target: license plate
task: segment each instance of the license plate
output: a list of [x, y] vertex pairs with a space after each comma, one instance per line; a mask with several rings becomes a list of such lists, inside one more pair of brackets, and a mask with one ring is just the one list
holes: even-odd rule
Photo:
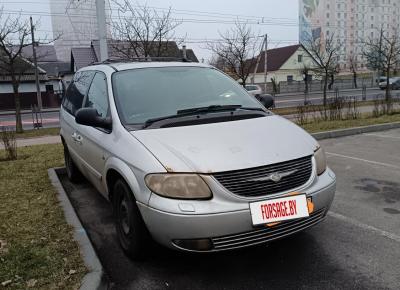
[[287, 197], [268, 200], [258, 202], [250, 203], [250, 209], [252, 220], [253, 225], [267, 224], [282, 221], [301, 218], [310, 216], [309, 215], [306, 196], [307, 195], [303, 194], [301, 195], [289, 196]]

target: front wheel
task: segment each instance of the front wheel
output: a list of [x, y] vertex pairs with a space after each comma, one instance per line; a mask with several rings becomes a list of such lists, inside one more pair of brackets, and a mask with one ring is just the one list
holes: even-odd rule
[[125, 253], [131, 258], [135, 260], [143, 258], [146, 252], [150, 239], [150, 235], [146, 227], [136, 203], [134, 196], [128, 185], [121, 179], [115, 183], [113, 190], [113, 204], [117, 235], [121, 246]]

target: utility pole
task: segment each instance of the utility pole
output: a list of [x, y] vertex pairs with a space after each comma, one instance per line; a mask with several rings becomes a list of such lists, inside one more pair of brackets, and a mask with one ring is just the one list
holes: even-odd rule
[[37, 94], [37, 100], [39, 112], [41, 112], [42, 108], [42, 103], [40, 86], [38, 69], [37, 62], [36, 50], [35, 46], [34, 29], [32, 17], [30, 17], [31, 34], [32, 42], [33, 59], [34, 63], [35, 71], [35, 78]]
[[108, 51], [106, 35], [106, 25], [105, 4], [105, 0], [96, 0], [96, 9], [97, 17], [98, 29], [98, 33], [100, 45], [100, 61], [104, 61], [108, 59]]
[[264, 55], [265, 59], [264, 64], [264, 73], [265, 71], [264, 78], [264, 91], [266, 94], [267, 90], [267, 63], [268, 65], [267, 58], [268, 40], [268, 36], [269, 35], [265, 34], [264, 45]]
[[[255, 82], [255, 78], [257, 73], [261, 58], [263, 49], [264, 49], [264, 53], [266, 57], [266, 50], [267, 46], [266, 42], [267, 40], [267, 36], [266, 34], [260, 48], [260, 53], [258, 55], [254, 71], [252, 79], [252, 83], [254, 84]], [[266, 93], [266, 84], [264, 88], [265, 90]], [[264, 66], [264, 70], [266, 73], [266, 69]], [[266, 81], [264, 78], [264, 82], [266, 83]], [[266, 63], [266, 59], [265, 57], [265, 61]]]

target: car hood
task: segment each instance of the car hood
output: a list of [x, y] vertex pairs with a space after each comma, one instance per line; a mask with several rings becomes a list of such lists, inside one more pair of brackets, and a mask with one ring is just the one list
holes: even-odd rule
[[131, 134], [141, 142], [169, 172], [187, 172], [208, 173], [235, 170], [260, 166], [291, 160], [313, 154], [318, 145], [314, 138], [302, 129], [284, 118], [275, 115], [271, 116], [235, 121], [190, 126], [132, 131]]

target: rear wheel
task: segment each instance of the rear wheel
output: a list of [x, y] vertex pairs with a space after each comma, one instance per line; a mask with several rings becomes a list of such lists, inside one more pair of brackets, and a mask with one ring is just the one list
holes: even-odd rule
[[145, 225], [139, 210], [136, 204], [136, 201], [132, 192], [127, 184], [122, 179], [118, 179], [113, 188], [113, 205], [115, 217], [117, 235], [121, 246], [125, 253], [131, 258], [135, 260], [140, 259], [144, 257], [150, 240], [150, 235]]
[[70, 181], [74, 182], [78, 182], [82, 180], [83, 178], [82, 174], [81, 173], [75, 164], [73, 160], [70, 155], [70, 154], [66, 145], [64, 145], [64, 154], [65, 164], [67, 175]]

